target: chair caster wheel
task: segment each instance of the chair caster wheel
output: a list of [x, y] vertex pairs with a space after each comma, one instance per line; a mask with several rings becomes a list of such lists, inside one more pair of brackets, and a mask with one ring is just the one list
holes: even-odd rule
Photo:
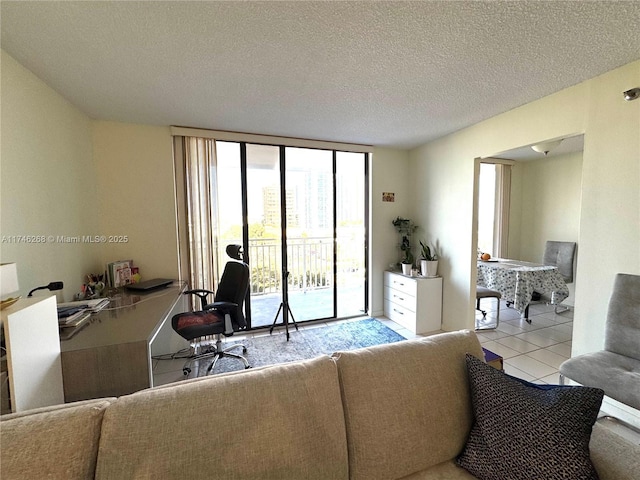
[[247, 352], [247, 348], [245, 347], [244, 346], [242, 350], [243, 354], [246, 354]]
[[183, 374], [186, 376], [191, 373], [191, 369], [189, 368], [184, 368], [183, 370]]
[[253, 367], [249, 366], [251, 365], [247, 366], [246, 365], [245, 369], [249, 369]]

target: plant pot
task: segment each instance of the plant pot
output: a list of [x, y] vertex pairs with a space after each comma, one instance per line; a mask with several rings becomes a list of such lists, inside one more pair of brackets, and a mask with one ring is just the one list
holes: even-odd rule
[[433, 277], [437, 276], [438, 260], [432, 261], [425, 260], [421, 260], [421, 275], [425, 277]]
[[402, 263], [402, 271], [404, 275], [411, 276], [412, 264]]

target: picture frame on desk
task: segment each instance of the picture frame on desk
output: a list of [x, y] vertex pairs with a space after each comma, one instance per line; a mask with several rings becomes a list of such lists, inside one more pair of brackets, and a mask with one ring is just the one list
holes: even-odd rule
[[107, 273], [109, 285], [114, 288], [122, 287], [131, 283], [132, 281], [132, 270], [133, 260], [119, 260], [121, 261], [112, 262], [107, 265]]

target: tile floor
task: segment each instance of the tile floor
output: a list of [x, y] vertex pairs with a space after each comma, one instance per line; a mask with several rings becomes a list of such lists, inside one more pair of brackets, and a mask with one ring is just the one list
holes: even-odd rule
[[[554, 313], [554, 307], [543, 304], [533, 304], [530, 308], [531, 325], [520, 318], [520, 314], [512, 308], [508, 308], [505, 303], [501, 301], [500, 312], [500, 323], [496, 330], [476, 330], [483, 347], [503, 357], [505, 373], [536, 383], [559, 384], [559, 365], [571, 356], [571, 349], [573, 318], [573, 311], [569, 310], [558, 314]], [[495, 325], [496, 299], [483, 299], [480, 307], [488, 313], [484, 322], [480, 312], [476, 312], [476, 318], [480, 325]], [[407, 338], [411, 338], [417, 336], [384, 317], [378, 319]]]

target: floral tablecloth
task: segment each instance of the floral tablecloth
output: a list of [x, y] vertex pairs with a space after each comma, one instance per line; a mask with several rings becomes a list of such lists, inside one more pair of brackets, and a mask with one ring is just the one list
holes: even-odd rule
[[559, 304], [569, 296], [569, 290], [563, 278], [555, 266], [547, 266], [513, 260], [488, 261], [478, 261], [478, 268], [477, 284], [500, 292], [504, 300], [512, 302], [514, 308], [523, 314], [531, 301], [534, 291], [549, 297], [552, 304]]

